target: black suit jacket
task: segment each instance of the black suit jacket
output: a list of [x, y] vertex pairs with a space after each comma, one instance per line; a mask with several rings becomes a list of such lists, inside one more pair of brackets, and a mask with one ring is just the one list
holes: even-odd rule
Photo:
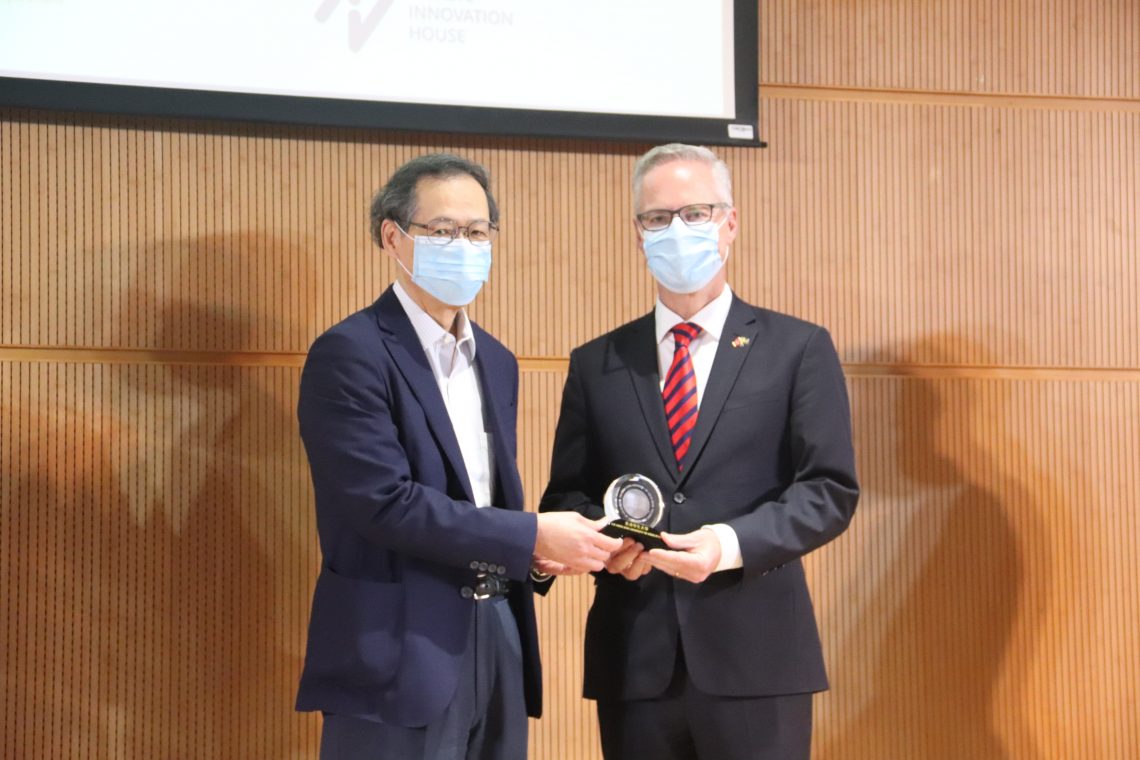
[[510, 597], [522, 641], [528, 712], [537, 716], [541, 708], [540, 674], [532, 589], [527, 579], [536, 536], [536, 516], [523, 512], [523, 489], [516, 467], [517, 361], [507, 349], [475, 324], [476, 364], [482, 388], [486, 428], [493, 437], [497, 507], [476, 508], [458, 442], [423, 348], [395, 293], [390, 288], [370, 307], [351, 316], [319, 337], [311, 348], [302, 375], [298, 411], [301, 433], [311, 467], [323, 564], [314, 593], [305, 661], [296, 708], [358, 716], [404, 726], [423, 726], [440, 716], [455, 692], [475, 603], [463, 594], [476, 578], [472, 563], [494, 565], [516, 581]]
[[815, 619], [800, 557], [839, 535], [850, 522], [858, 497], [847, 394], [840, 363], [828, 332], [818, 326], [734, 299], [717, 350], [682, 473], [677, 472], [661, 398], [653, 313], [636, 320], [572, 351], [555, 439], [550, 479], [541, 510], [576, 510], [593, 519], [602, 515], [601, 500], [610, 481], [625, 473], [644, 473], [660, 486], [667, 505], [664, 529], [678, 534], [712, 523], [727, 523], [739, 537], [744, 567], [714, 574], [702, 584], [687, 583], [655, 570], [634, 583], [607, 573], [597, 574], [595, 599], [587, 620], [585, 697], [634, 699], [658, 697], [668, 687], [680, 642], [692, 682], [706, 693], [725, 696], [758, 696], [823, 691], [827, 683]]

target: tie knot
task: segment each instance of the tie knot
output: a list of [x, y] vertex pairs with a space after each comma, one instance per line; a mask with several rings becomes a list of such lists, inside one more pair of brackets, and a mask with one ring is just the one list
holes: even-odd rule
[[698, 325], [688, 322], [684, 322], [678, 324], [671, 329], [676, 343], [678, 347], [682, 346], [687, 347], [691, 341], [698, 337], [702, 330]]

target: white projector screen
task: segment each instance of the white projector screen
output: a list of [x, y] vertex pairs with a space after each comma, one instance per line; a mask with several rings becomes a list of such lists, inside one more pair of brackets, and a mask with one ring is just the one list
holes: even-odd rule
[[719, 144], [758, 145], [757, 3], [734, 0], [391, 0], [200, 0], [190, 3], [167, 0], [0, 0], [0, 105], [90, 111], [395, 129], [602, 138], [656, 141], [677, 139]]

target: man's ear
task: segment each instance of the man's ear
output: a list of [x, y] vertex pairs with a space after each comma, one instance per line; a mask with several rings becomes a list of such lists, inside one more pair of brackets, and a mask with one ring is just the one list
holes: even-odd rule
[[381, 249], [393, 256], [395, 252], [395, 237], [401, 234], [399, 229], [391, 219], [386, 218], [381, 221], [379, 240]]
[[734, 205], [730, 210], [726, 219], [723, 229], [725, 236], [725, 248], [729, 247], [734, 242], [739, 230], [738, 210]]

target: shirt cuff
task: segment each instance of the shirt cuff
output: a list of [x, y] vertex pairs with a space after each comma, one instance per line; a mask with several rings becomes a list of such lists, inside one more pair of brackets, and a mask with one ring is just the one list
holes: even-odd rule
[[726, 524], [709, 524], [701, 527], [712, 531], [718, 538], [721, 549], [720, 560], [713, 572], [718, 572], [726, 570], [741, 568], [743, 564], [738, 536], [732, 528]]

